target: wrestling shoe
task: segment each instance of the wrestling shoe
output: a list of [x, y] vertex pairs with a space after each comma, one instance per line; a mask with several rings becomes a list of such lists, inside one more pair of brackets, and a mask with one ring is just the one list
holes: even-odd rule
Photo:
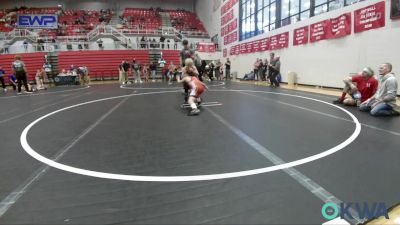
[[198, 115], [200, 112], [200, 110], [198, 109], [192, 109], [189, 113], [190, 116]]
[[335, 104], [342, 104], [343, 103], [343, 99], [339, 98], [339, 99], [333, 101], [332, 103]]

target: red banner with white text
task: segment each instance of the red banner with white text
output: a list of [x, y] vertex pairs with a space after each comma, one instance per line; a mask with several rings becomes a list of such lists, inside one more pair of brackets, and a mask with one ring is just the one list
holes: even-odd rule
[[200, 52], [214, 52], [216, 51], [215, 46], [215, 44], [213, 43], [199, 43], [198, 50]]
[[331, 39], [335, 38], [339, 38], [345, 36], [350, 35], [351, 31], [351, 13], [346, 13], [338, 17], [330, 19], [330, 24], [329, 28], [330, 28], [327, 34], [327, 38]]
[[330, 30], [330, 20], [326, 20], [316, 23], [310, 25], [310, 41], [311, 43], [326, 39], [327, 37], [328, 30]]
[[378, 28], [386, 26], [385, 25], [385, 2], [380, 2], [354, 11], [354, 32], [356, 33]]
[[293, 44], [294, 46], [307, 44], [309, 40], [309, 26], [305, 26], [294, 30], [293, 35]]

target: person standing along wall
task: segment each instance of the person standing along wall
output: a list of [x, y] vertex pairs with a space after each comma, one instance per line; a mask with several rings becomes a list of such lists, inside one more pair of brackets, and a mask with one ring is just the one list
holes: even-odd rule
[[127, 61], [123, 61], [121, 65], [119, 67], [121, 75], [120, 76], [120, 82], [123, 84], [127, 84], [128, 82], [128, 73], [130, 65], [129, 64]]
[[278, 74], [280, 74], [280, 57], [276, 57], [270, 62], [269, 67], [269, 69], [272, 71], [270, 77], [271, 87], [279, 87], [280, 85], [277, 79]]
[[155, 82], [157, 67], [157, 63], [155, 60], [150, 66], [151, 74], [152, 82]]
[[140, 65], [139, 63], [135, 58], [132, 62], [132, 71], [135, 81], [135, 83], [139, 82], [142, 83], [141, 77], [140, 74]]
[[231, 63], [229, 58], [227, 58], [227, 60], [225, 64], [225, 74], [226, 80], [230, 80], [231, 79], [230, 75]]
[[27, 93], [31, 93], [31, 92], [28, 87], [27, 78], [27, 71], [24, 63], [21, 59], [21, 55], [17, 55], [13, 58], [15, 59], [13, 63], [12, 64], [13, 71], [16, 75], [18, 86], [18, 94], [21, 94], [21, 86], [24, 85], [25, 90]]

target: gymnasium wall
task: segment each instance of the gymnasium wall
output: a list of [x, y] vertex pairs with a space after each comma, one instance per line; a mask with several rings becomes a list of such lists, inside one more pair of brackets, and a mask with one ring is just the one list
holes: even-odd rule
[[218, 1], [222, 2], [222, 0], [195, 0], [195, 10], [199, 18], [202, 22], [209, 34], [211, 38], [212, 37], [217, 34], [220, 34], [220, 18], [221, 16], [219, 7], [214, 13], [214, 1]]
[[[388, 62], [392, 63], [397, 78], [400, 82], [400, 46], [399, 42], [400, 32], [400, 20], [390, 20], [390, 1], [386, 1], [386, 26], [382, 28], [362, 32], [355, 34], [352, 27], [351, 35], [337, 39], [325, 40], [300, 46], [293, 46], [293, 30], [314, 23], [327, 19], [336, 17], [346, 12], [352, 12], [357, 9], [379, 2], [379, 0], [371, 0], [362, 2], [333, 11], [293, 24], [278, 29], [252, 38], [244, 40], [244, 42], [249, 42], [289, 31], [289, 48], [273, 51], [281, 57], [281, 70], [283, 77], [283, 81], [287, 81], [287, 75], [289, 71], [295, 71], [298, 75], [298, 83], [313, 85], [319, 85], [333, 87], [343, 87], [342, 78], [350, 73], [356, 73], [366, 66], [371, 66], [378, 74], [378, 68], [381, 63]], [[228, 57], [230, 57], [232, 62], [232, 72], [238, 72], [238, 77], [243, 77], [245, 73], [251, 71], [256, 58], [269, 58], [269, 52], [255, 53], [233, 56], [229, 56], [229, 50], [231, 46], [239, 43], [238, 41], [225, 46], [228, 50]], [[220, 10], [214, 11], [202, 11], [203, 6], [197, 5], [196, 10], [201, 18], [219, 18], [221, 13]], [[215, 27], [220, 26], [220, 19], [216, 19], [205, 22], [206, 29], [215, 29]], [[238, 3], [234, 8], [234, 16], [238, 19], [239, 11]], [[202, 0], [207, 2], [212, 5], [213, 0]], [[354, 24], [354, 17], [352, 14], [352, 20]], [[206, 13], [213, 14], [207, 16]]]

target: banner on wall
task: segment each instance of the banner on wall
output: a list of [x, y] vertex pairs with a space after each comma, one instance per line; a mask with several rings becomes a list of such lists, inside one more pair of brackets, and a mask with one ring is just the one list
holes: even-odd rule
[[294, 30], [293, 35], [293, 44], [294, 46], [307, 44], [309, 40], [308, 38], [309, 36], [309, 26], [305, 26], [305, 27], [298, 28]]
[[238, 24], [236, 19], [234, 20], [227, 25], [221, 28], [221, 36], [223, 36], [227, 34], [232, 32], [233, 31], [237, 29]]
[[327, 38], [334, 39], [332, 38], [337, 38], [345, 36], [350, 35], [351, 31], [351, 13], [346, 13], [336, 18], [330, 19], [330, 24], [329, 28], [330, 28], [328, 33], [327, 34]]
[[383, 1], [354, 11], [354, 32], [356, 33], [378, 28], [386, 26], [385, 25], [385, 2]]
[[229, 44], [237, 41], [237, 33], [236, 31], [224, 37], [224, 45], [228, 45]]
[[269, 50], [274, 50], [283, 48], [287, 48], [288, 46], [289, 40], [289, 32], [286, 32], [281, 34], [275, 35], [270, 37], [269, 44]]
[[326, 39], [328, 30], [330, 30], [330, 20], [326, 20], [316, 23], [310, 25], [310, 41], [311, 43]]
[[17, 16], [17, 28], [42, 29], [57, 29], [58, 27], [58, 16], [55, 14], [20, 14], [18, 15]]
[[221, 17], [221, 26], [225, 25], [227, 23], [234, 18], [233, 9], [229, 11], [230, 12], [225, 15]]
[[289, 32], [284, 32], [286, 33], [281, 33], [278, 37], [278, 48], [288, 48], [289, 46]]
[[252, 44], [252, 52], [259, 52], [260, 50], [260, 40], [255, 40], [257, 41], [253, 41]]
[[214, 52], [216, 51], [215, 46], [215, 44], [213, 43], [206, 43], [200, 42], [198, 48], [198, 52]]
[[230, 49], [229, 55], [232, 55], [230, 56], [235, 55], [235, 46], [231, 46]]
[[228, 0], [221, 8], [221, 16], [223, 15], [231, 9], [238, 1], [239, 0]]
[[252, 53], [253, 49], [253, 43], [252, 42], [248, 42], [247, 44], [246, 42], [246, 53]]
[[227, 48], [223, 49], [223, 57], [227, 57], [227, 49], [225, 49]]
[[246, 43], [242, 43], [241, 45], [240, 43], [240, 54], [245, 54], [247, 51], [246, 47]]
[[260, 39], [260, 50], [261, 52], [266, 51], [269, 49], [270, 41], [270, 39], [268, 38], [262, 38], [264, 39]]
[[235, 55], [239, 55], [240, 53], [240, 45], [236, 45], [235, 48]]

